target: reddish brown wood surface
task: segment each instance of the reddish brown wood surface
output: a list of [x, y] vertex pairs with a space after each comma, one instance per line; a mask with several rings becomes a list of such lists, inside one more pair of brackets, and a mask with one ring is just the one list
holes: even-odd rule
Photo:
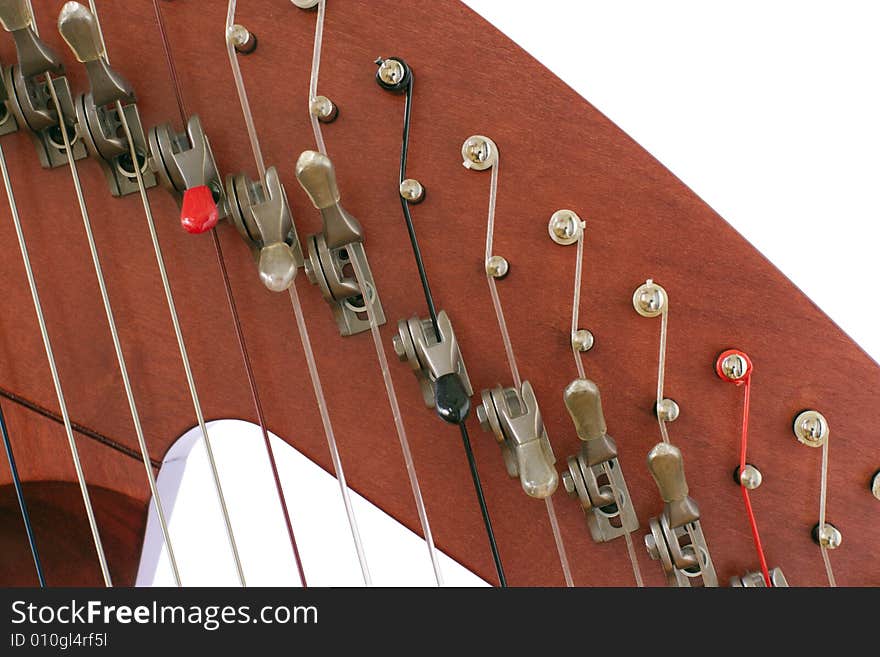
[[[547, 238], [547, 219], [556, 208], [572, 208], [588, 221], [581, 323], [595, 333], [598, 345], [584, 357], [587, 373], [601, 385], [607, 420], [643, 527], [635, 538], [647, 583], [662, 584], [660, 569], [640, 548], [641, 533], [662, 505], [643, 459], [660, 437], [652, 414], [659, 322], [639, 317], [631, 307], [632, 290], [649, 276], [665, 286], [671, 299], [666, 393], [681, 403], [682, 415], [669, 431], [684, 453], [691, 493], [701, 505], [704, 529], [721, 581], [758, 567], [740, 495], [730, 476], [737, 462], [741, 392], [716, 379], [713, 360], [726, 347], [744, 348], [755, 363], [749, 460], [761, 467], [765, 484], [752, 495], [768, 558], [796, 585], [827, 584], [819, 552], [808, 536], [818, 514], [820, 452], [798, 444], [791, 432], [792, 417], [806, 407], [821, 409], [831, 424], [828, 518], [844, 531], [844, 545], [831, 556], [840, 585], [880, 585], [878, 510], [867, 483], [880, 464], [876, 435], [880, 373], [875, 363], [710, 208], [599, 112], [483, 20], [455, 0], [424, 2], [375, 1], [329, 3], [319, 90], [340, 106], [340, 119], [323, 130], [346, 206], [365, 226], [369, 258], [390, 323], [382, 329], [431, 522], [439, 547], [491, 581], [495, 575], [457, 432], [424, 407], [414, 379], [389, 348], [396, 320], [426, 312], [396, 193], [403, 101], [375, 85], [373, 60], [379, 55], [403, 57], [416, 72], [409, 173], [428, 186], [428, 200], [413, 211], [435, 297], [452, 318], [475, 389], [511, 382], [482, 268], [489, 175], [465, 171], [458, 156], [462, 141], [474, 132], [491, 136], [502, 151], [495, 250], [510, 260], [512, 272], [499, 286], [521, 372], [535, 387], [560, 466], [579, 445], [562, 402], [562, 389], [576, 374], [568, 345], [574, 249], [557, 246]], [[67, 168], [42, 171], [28, 136], [18, 132], [3, 141], [69, 408], [75, 420], [132, 448], [137, 446]], [[152, 457], [158, 458], [195, 421], [140, 201], [111, 198], [97, 163], [81, 162], [79, 169]], [[341, 339], [321, 294], [302, 276], [297, 280], [349, 482], [359, 492], [417, 531], [418, 521], [369, 335]], [[315, 16], [283, 0], [240, 1], [237, 19], [259, 37], [256, 53], [240, 58], [266, 160], [281, 171], [301, 237], [320, 229], [320, 220], [292, 175], [298, 152], [315, 146], [305, 110]], [[150, 196], [204, 411], [209, 418], [255, 418], [211, 240], [182, 233], [173, 200], [158, 188]], [[328, 470], [329, 457], [288, 298], [263, 289], [247, 248], [231, 226], [218, 229], [270, 428]], [[202, 117], [222, 172], [255, 171], [222, 40], [226, 2], [162, 2], [186, 104]], [[507, 477], [495, 441], [471, 421], [471, 433], [508, 578], [512, 585], [559, 585], [563, 582], [545, 510]], [[84, 517], [75, 502], [59, 509], [58, 485], [38, 482], [74, 480], [67, 444], [61, 427], [3, 400], [22, 473], [41, 519], [60, 512], [72, 529], [64, 533], [39, 520], [37, 537], [47, 554], [72, 543], [75, 562], [92, 559]], [[5, 199], [0, 206], [4, 305], [0, 318], [0, 386], [51, 409], [58, 409]], [[145, 126], [179, 119], [151, 1], [97, 2], [113, 65], [134, 84]], [[148, 491], [140, 462], [80, 435], [87, 481], [101, 493], [101, 527], [137, 559]], [[631, 585], [633, 580], [622, 541], [597, 546], [590, 540], [578, 504], [558, 494], [556, 506], [577, 585]], [[19, 545], [3, 583], [26, 583], [30, 567], [21, 522], [3, 488], [2, 545]], [[39, 3], [37, 19], [45, 39], [63, 53], [75, 91], [83, 90], [85, 75], [54, 30], [60, 0]], [[48, 560], [49, 583], [95, 583], [94, 565], [66, 566]], [[119, 555], [117, 582], [131, 582], [134, 566]], [[12, 40], [0, 37], [2, 62], [13, 62]], [[0, 466], [0, 484], [9, 484], [8, 468]], [[406, 15], [406, 27], [387, 18]]]

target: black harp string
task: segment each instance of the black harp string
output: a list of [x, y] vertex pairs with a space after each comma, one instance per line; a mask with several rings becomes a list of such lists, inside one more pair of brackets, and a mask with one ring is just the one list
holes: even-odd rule
[[[508, 587], [489, 512], [465, 420], [459, 424], [463, 446], [467, 459], [473, 484], [485, 527], [492, 556], [501, 587]], [[436, 307], [429, 283], [426, 270], [417, 237], [408, 201], [401, 194], [400, 199], [404, 217], [430, 318], [436, 335], [440, 336]], [[410, 135], [414, 74], [410, 67], [405, 91], [404, 117], [399, 175], [399, 185], [405, 180]]]
[[[224, 287], [225, 294], [247, 378], [252, 399], [271, 467], [275, 486], [284, 518], [287, 532], [303, 588], [308, 588], [301, 557], [272, 446], [268, 431], [261, 399], [258, 390], [237, 307], [232, 290], [224, 255], [216, 227], [211, 229], [212, 240]], [[186, 125], [188, 115], [161, 9], [158, 0], [152, 0], [156, 18], [160, 32], [165, 59], [174, 90], [177, 105], [182, 124]]]
[[46, 584], [35, 536], [26, 501], [22, 484], [17, 467], [9, 434], [2, 407], [0, 407], [0, 430], [10, 468], [17, 499], [21, 515], [25, 528], [40, 587], [45, 588]]

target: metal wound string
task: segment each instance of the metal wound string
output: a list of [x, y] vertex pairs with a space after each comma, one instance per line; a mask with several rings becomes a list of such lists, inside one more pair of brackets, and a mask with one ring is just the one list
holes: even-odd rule
[[[499, 169], [500, 165], [500, 152], [498, 152], [494, 163], [491, 168], [490, 187], [487, 226], [485, 263], [486, 275], [497, 319], [509, 365], [517, 391], [521, 390], [522, 384], [500, 299], [494, 277], [489, 272], [489, 261], [492, 255]], [[556, 515], [551, 495], [544, 499], [560, 562], [567, 587], [573, 587], [574, 584], [564, 543]]]
[[[308, 586], [286, 499], [281, 482], [273, 447], [268, 432], [263, 409], [234, 297], [219, 236], [216, 227], [211, 229], [212, 241], [220, 270], [227, 302], [229, 308], [251, 395], [273, 477], [275, 487], [281, 508], [300, 580], [304, 589]], [[153, 0], [153, 6], [162, 41], [165, 60], [168, 67], [182, 124], [187, 125], [187, 113], [173, 58], [169, 41], [158, 0]]]
[[[116, 101], [116, 110], [128, 144], [132, 163], [152, 242], [165, 295], [197, 421], [203, 436], [203, 442], [210, 467], [221, 512], [240, 584], [246, 586], [245, 578], [220, 479], [197, 391], [166, 269], [142, 175], [138, 155], [130, 128], [121, 101]], [[91, 11], [95, 18], [105, 57], [109, 64], [110, 59], [107, 53], [97, 11], [94, 0], [89, 0]], [[155, 497], [161, 525], [166, 526], [161, 505]], [[154, 496], [158, 495], [151, 469], [149, 473]], [[140, 431], [138, 435], [144, 453], [147, 446]], [[120, 367], [124, 368], [121, 346], [119, 350]], [[171, 549], [169, 540], [169, 555]]]
[[[577, 241], [577, 248], [574, 281], [572, 317], [570, 336], [571, 347], [578, 375], [582, 379], [586, 379], [585, 370], [580, 352], [575, 345], [574, 336], [578, 330], [579, 322], [584, 250], [585, 233], [582, 229]], [[634, 578], [638, 587], [643, 587], [644, 585], [630, 531], [623, 526], [624, 536], [629, 559], [632, 567]], [[614, 502], [618, 509], [622, 507], [616, 486], [611, 486]], [[603, 462], [603, 468], [608, 481], [612, 482], [611, 471], [608, 462]]]
[[[112, 581], [99, 531], [72, 430], [46, 328], [30, 267], [26, 264], [31, 289], [54, 384], [59, 402], [78, 480], [105, 585], [111, 587]], [[100, 288], [112, 330], [114, 326], [106, 290], [88, 215], [72, 152], [66, 125], [51, 76], [47, 71], [46, 76], [48, 89], [57, 112], [59, 125], [75, 190]], [[4, 184], [9, 179], [4, 160], [3, 164]], [[11, 185], [7, 185], [7, 192], [11, 192]], [[20, 245], [23, 245], [23, 237], [19, 237]], [[21, 236], [19, 223], [15, 223]], [[12, 214], [17, 218], [17, 211]]]
[[[320, 378], [300, 301], [294, 282], [288, 289], [308, 367], [310, 377], [337, 479], [342, 497], [365, 585], [373, 586], [357, 522], [351, 502], [345, 475]], [[230, 0], [227, 13], [226, 36], [227, 49], [237, 90], [255, 161], [261, 176], [261, 180], [265, 180], [265, 167], [244, 83], [231, 38], [235, 12], [236, 0]]]
[[21, 481], [17, 467], [9, 434], [2, 408], [0, 408], [0, 430], [12, 477], [20, 512], [26, 533], [40, 588], [46, 588], [46, 582], [43, 572], [34, 532], [31, 522]]

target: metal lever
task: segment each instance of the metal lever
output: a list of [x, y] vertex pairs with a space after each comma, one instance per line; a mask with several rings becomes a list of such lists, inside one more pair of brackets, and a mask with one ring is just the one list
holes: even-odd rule
[[75, 55], [78, 61], [85, 64], [91, 88], [91, 94], [94, 104], [100, 107], [118, 101], [134, 102], [135, 98], [133, 88], [124, 78], [108, 66], [105, 49], [96, 18], [87, 8], [76, 2], [71, 1], [64, 4], [58, 17], [58, 28], [62, 36]]
[[421, 387], [424, 400], [427, 407], [436, 409], [439, 416], [450, 423], [459, 424], [465, 420], [470, 410], [470, 397], [473, 391], [454, 331], [446, 312], [441, 310], [437, 317], [438, 335], [431, 320], [416, 317], [398, 322], [398, 334], [393, 337], [393, 347], [399, 359], [410, 364]]
[[[96, 18], [87, 8], [76, 2], [66, 2], [59, 15], [58, 29], [78, 60], [85, 65], [90, 84], [90, 91], [77, 97], [75, 101], [77, 121], [84, 128], [79, 130], [88, 151], [101, 165], [113, 196], [120, 196], [139, 191], [136, 166], [140, 169], [143, 182], [146, 188], [156, 186], [156, 177], [148, 168], [147, 142], [136, 105], [134, 92], [130, 84], [109, 66]], [[137, 156], [137, 163], [132, 161], [131, 151], [123, 127], [123, 120], [130, 131]], [[120, 116], [120, 108], [124, 116]]]
[[685, 476], [681, 451], [673, 445], [660, 442], [650, 451], [647, 458], [648, 467], [657, 485], [665, 505], [660, 518], [652, 518], [649, 522], [651, 533], [644, 538], [651, 559], [660, 560], [669, 584], [681, 587], [690, 587], [693, 580], [701, 576], [703, 586], [712, 587], [718, 586], [717, 577], [699, 521], [700, 515], [696, 502], [688, 495], [689, 491]]
[[617, 456], [616, 444], [608, 434], [602, 409], [600, 392], [595, 382], [585, 379], [576, 379], [564, 391], [564, 401], [579, 437], [583, 441], [579, 454], [567, 458], [568, 469], [562, 476], [565, 487], [570, 496], [576, 496], [584, 511], [593, 541], [605, 542], [638, 529], [638, 521]]
[[292, 283], [299, 267], [303, 265], [303, 254], [294, 226], [286, 194], [275, 167], [270, 167], [263, 182], [254, 182], [244, 173], [226, 177], [227, 197], [230, 201], [230, 215], [233, 223], [247, 243], [251, 246], [258, 263], [261, 280], [268, 289], [278, 292], [286, 290]]
[[6, 134], [20, 127], [26, 127], [31, 131], [41, 165], [45, 168], [52, 168], [69, 164], [64, 149], [64, 142], [58, 122], [58, 112], [53, 101], [45, 74], [52, 74], [51, 83], [64, 118], [74, 159], [83, 159], [87, 154], [75, 128], [75, 112], [69, 85], [63, 74], [64, 68], [58, 55], [36, 35], [33, 25], [33, 17], [27, 0], [0, 0], [0, 22], [5, 30], [12, 33], [16, 45], [18, 64], [3, 68], [3, 82], [8, 94], [7, 107], [12, 119], [4, 118], [0, 124], [0, 134]]
[[556, 460], [547, 434], [532, 386], [528, 381], [523, 381], [519, 392], [513, 387], [505, 388], [501, 386], [481, 391], [482, 403], [477, 409], [477, 415], [484, 430], [493, 432], [501, 448], [508, 474], [512, 477], [519, 477], [523, 489], [529, 496], [541, 499], [551, 496], [558, 486], [558, 475], [554, 466]]
[[60, 59], [53, 49], [39, 38], [33, 28], [33, 17], [27, 0], [0, 0], [0, 23], [6, 31], [11, 32], [15, 41], [21, 73], [23, 77], [28, 78], [48, 72], [62, 74], [64, 69]]
[[308, 257], [305, 263], [305, 271], [310, 281], [319, 286], [324, 297], [333, 310], [341, 335], [352, 335], [369, 329], [366, 307], [357, 279], [348, 272], [355, 261], [365, 277], [360, 283], [369, 296], [377, 322], [381, 325], [385, 323], [385, 316], [363, 245], [363, 233], [359, 222], [342, 207], [333, 164], [326, 155], [313, 151], [304, 151], [296, 163], [296, 177], [322, 216], [323, 224], [322, 233], [307, 237]]
[[[761, 570], [747, 573], [741, 577], [735, 576], [730, 579], [730, 587], [742, 587], [753, 588], [767, 587]], [[787, 588], [789, 585], [784, 575], [778, 566], [769, 570], [770, 579], [771, 583], [774, 588]]]
[[184, 229], [191, 233], [202, 233], [214, 227], [218, 221], [228, 215], [229, 207], [223, 186], [208, 139], [197, 114], [189, 118], [185, 132], [175, 133], [169, 123], [154, 126], [149, 132], [150, 159], [151, 167], [162, 186], [169, 190], [182, 208], [181, 223]]

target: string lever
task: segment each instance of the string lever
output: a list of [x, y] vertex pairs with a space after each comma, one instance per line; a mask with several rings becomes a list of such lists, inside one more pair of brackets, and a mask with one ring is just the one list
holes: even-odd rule
[[[147, 141], [135, 102], [136, 98], [132, 87], [122, 76], [110, 67], [103, 40], [96, 17], [84, 6], [76, 2], [68, 2], [62, 7], [58, 20], [58, 29], [80, 63], [84, 62], [91, 89], [75, 99], [76, 115], [83, 141], [89, 154], [100, 162], [113, 197], [140, 191], [136, 167], [141, 171], [141, 180], [146, 188], [156, 186], [156, 177], [148, 168]], [[125, 131], [125, 125], [131, 135], [136, 156], [134, 161]]]
[[245, 240], [252, 248], [258, 263], [261, 280], [268, 289], [278, 292], [286, 290], [292, 283], [299, 267], [303, 265], [303, 255], [294, 225], [286, 194], [275, 167], [269, 167], [263, 183], [251, 181], [245, 173], [227, 177], [226, 184], [232, 222]]
[[[0, 123], [0, 134], [7, 134], [14, 131], [19, 127], [28, 127], [36, 147], [41, 166], [51, 168], [67, 165], [68, 161], [58, 120], [58, 109], [64, 115], [66, 129], [74, 159], [83, 159], [87, 154], [74, 125], [75, 114], [72, 97], [60, 58], [36, 33], [32, 14], [28, 0], [0, 0], [0, 25], [14, 37], [18, 60], [17, 65], [2, 68], [3, 84], [8, 94], [6, 105], [10, 115]], [[53, 101], [49, 83], [58, 99], [58, 108]]]
[[398, 322], [398, 334], [393, 337], [393, 347], [399, 359], [410, 364], [421, 387], [426, 407], [435, 408], [440, 417], [450, 423], [457, 424], [463, 423], [470, 411], [470, 397], [473, 391], [455, 334], [447, 313], [441, 310], [437, 316], [438, 335], [431, 320], [415, 317]]
[[584, 511], [593, 541], [605, 542], [638, 529], [639, 525], [619, 462], [615, 441], [608, 435], [598, 386], [591, 380], [580, 378], [575, 380], [564, 390], [564, 401], [582, 444], [579, 453], [567, 458], [568, 469], [562, 476], [566, 491], [572, 496], [577, 497]]
[[660, 442], [650, 451], [647, 458], [648, 467], [657, 485], [665, 507], [660, 516], [649, 521], [651, 532], [645, 539], [647, 549], [652, 558], [661, 562], [669, 585], [689, 588], [692, 580], [702, 577], [703, 586], [712, 587], [718, 586], [717, 577], [700, 524], [700, 513], [697, 504], [689, 495], [689, 488], [685, 477], [682, 453], [675, 445]]
[[482, 403], [477, 409], [477, 415], [483, 429], [493, 433], [501, 448], [508, 474], [512, 477], [519, 477], [523, 489], [529, 496], [541, 499], [547, 498], [555, 492], [559, 478], [554, 465], [556, 461], [542, 418], [533, 388], [528, 381], [523, 381], [519, 391], [514, 387], [505, 388], [501, 386], [481, 391]]
[[181, 225], [189, 233], [197, 234], [205, 232], [215, 227], [219, 220], [227, 216], [229, 209], [223, 186], [207, 136], [203, 129], [198, 115], [193, 115], [188, 120], [185, 133], [175, 133], [170, 124], [161, 124], [149, 130], [149, 142], [151, 157], [151, 166], [162, 186], [169, 190], [181, 206]]
[[[366, 312], [366, 304], [370, 303], [377, 322], [381, 326], [386, 320], [374, 279], [370, 270], [363, 243], [363, 232], [359, 221], [342, 207], [333, 162], [325, 154], [308, 150], [301, 154], [296, 164], [296, 175], [299, 182], [321, 214], [323, 223], [322, 232], [307, 238], [308, 255], [304, 267], [309, 280], [318, 286], [333, 311], [341, 335], [346, 336], [369, 330], [370, 324]], [[364, 279], [359, 282], [353, 275], [353, 261], [357, 262], [357, 270], [363, 272]], [[362, 287], [370, 299], [364, 299], [361, 291]]]

